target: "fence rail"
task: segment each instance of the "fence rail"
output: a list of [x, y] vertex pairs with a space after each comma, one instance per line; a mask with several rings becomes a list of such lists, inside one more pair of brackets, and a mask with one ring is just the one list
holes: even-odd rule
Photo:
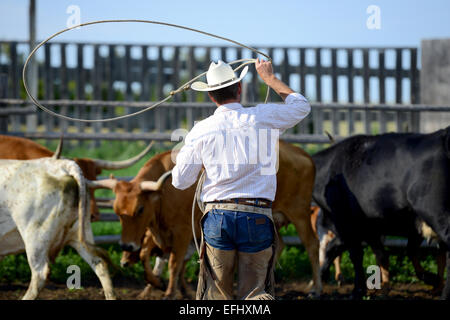
[[[394, 131], [401, 132], [409, 131], [416, 132], [420, 131], [418, 119], [421, 112], [450, 112], [450, 106], [423, 105], [417, 104], [359, 104], [337, 103], [312, 103], [312, 115], [293, 128], [286, 131], [282, 137], [287, 141], [303, 143], [327, 143], [328, 139], [322, 135], [325, 129], [335, 135], [343, 137], [357, 133], [369, 134], [390, 132]], [[212, 114], [216, 106], [210, 103], [176, 102], [169, 102], [130, 120], [137, 122], [140, 129], [127, 130], [122, 120], [113, 128], [101, 128], [98, 123], [91, 124], [79, 123], [65, 134], [66, 139], [89, 140], [148, 140], [171, 141], [171, 131], [181, 128], [190, 129], [196, 120], [200, 120]], [[77, 110], [88, 109], [100, 118], [115, 115], [109, 110], [119, 108], [135, 111], [150, 106], [153, 102], [105, 101], [95, 100], [91, 101], [69, 100], [41, 100], [42, 103], [58, 112], [65, 108], [65, 115], [77, 116]], [[59, 138], [59, 132], [68, 131], [69, 126], [68, 121], [61, 121], [65, 126], [59, 126], [55, 123], [50, 127], [41, 128], [38, 132], [28, 132], [11, 124], [0, 126], [0, 132], [32, 138], [55, 139]], [[0, 108], [0, 119], [8, 119], [18, 115], [34, 113], [33, 107], [27, 106], [28, 102], [22, 99], [0, 99], [0, 105], [13, 107]], [[311, 130], [310, 125], [313, 123], [317, 124]], [[42, 117], [44, 112], [38, 112]], [[250, 106], [250, 102], [243, 105]]]

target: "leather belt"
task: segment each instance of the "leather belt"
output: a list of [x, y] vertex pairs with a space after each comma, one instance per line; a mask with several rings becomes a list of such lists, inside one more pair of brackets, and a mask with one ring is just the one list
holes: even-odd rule
[[210, 202], [205, 205], [205, 212], [209, 212], [209, 211], [214, 209], [225, 210], [236, 211], [253, 213], [257, 213], [265, 215], [273, 221], [272, 214], [272, 209], [270, 208], [264, 208], [255, 206], [245, 205], [233, 203], [212, 203]]
[[271, 208], [272, 206], [272, 201], [262, 198], [232, 198], [234, 199], [216, 200], [211, 202], [207, 202], [207, 204], [218, 203], [224, 203], [237, 204], [249, 206], [253, 206], [263, 208]]

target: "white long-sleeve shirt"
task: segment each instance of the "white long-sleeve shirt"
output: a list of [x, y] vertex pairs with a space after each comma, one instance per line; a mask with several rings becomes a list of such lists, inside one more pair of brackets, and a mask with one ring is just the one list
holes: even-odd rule
[[278, 155], [277, 143], [279, 135], [285, 130], [294, 126], [308, 115], [311, 107], [305, 97], [298, 93], [292, 93], [286, 99], [284, 104], [259, 104], [254, 107], [244, 108], [240, 103], [232, 103], [219, 106], [211, 116], [197, 123], [185, 137], [185, 143], [176, 158], [176, 165], [172, 171], [172, 185], [179, 189], [185, 189], [195, 183], [203, 164], [206, 171], [206, 176], [201, 195], [201, 200], [205, 202], [235, 198], [265, 198], [273, 201], [276, 193], [276, 175]]

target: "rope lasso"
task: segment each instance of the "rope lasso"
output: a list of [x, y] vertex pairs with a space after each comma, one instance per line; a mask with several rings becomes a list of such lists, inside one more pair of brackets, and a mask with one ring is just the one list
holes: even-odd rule
[[[42, 110], [54, 116], [61, 118], [65, 120], [92, 123], [113, 121], [132, 117], [143, 113], [157, 107], [170, 99], [176, 94], [190, 89], [190, 84], [206, 74], [206, 71], [201, 74], [188, 81], [175, 90], [171, 91], [167, 97], [143, 109], [133, 113], [116, 117], [103, 119], [83, 119], [75, 118], [59, 114], [49, 109], [40, 103], [30, 92], [26, 78], [26, 72], [28, 65], [36, 51], [50, 40], [61, 34], [76, 28], [90, 25], [106, 23], [115, 23], [130, 22], [154, 24], [177, 28], [199, 33], [211, 37], [226, 41], [247, 49], [255, 53], [263, 56], [272, 61], [271, 57], [256, 49], [231, 39], [196, 29], [174, 24], [164, 22], [148, 20], [124, 19], [116, 20], [102, 20], [87, 22], [64, 29], [55, 33], [37, 45], [30, 53], [26, 60], [22, 71], [22, 75], [24, 87], [27, 94], [33, 103]], [[205, 175], [205, 170], [199, 179], [193, 201], [192, 212], [192, 228], [194, 241], [198, 253], [200, 256], [200, 249], [196, 237], [194, 217], [195, 205], [197, 201], [201, 207], [200, 195]], [[228, 63], [231, 65], [242, 63], [233, 70], [235, 72], [247, 65], [255, 63], [257, 59], [239, 59]], [[268, 85], [265, 100], [267, 104], [270, 92], [270, 88]], [[202, 212], [205, 210], [202, 207]]]
[[[208, 72], [204, 72], [185, 83], [175, 90], [171, 91], [167, 97], [141, 110], [125, 115], [103, 119], [85, 119], [75, 118], [59, 114], [49, 109], [40, 103], [30, 92], [26, 78], [26, 70], [31, 59], [37, 50], [49, 41], [61, 34], [76, 28], [91, 25], [105, 23], [115, 23], [128, 22], [145, 23], [161, 25], [177, 28], [199, 33], [211, 37], [223, 40], [252, 51], [257, 54], [264, 56], [270, 61], [272, 61], [271, 57], [256, 49], [243, 44], [234, 40], [217, 35], [196, 29], [174, 24], [164, 22], [148, 20], [124, 19], [117, 20], [102, 20], [87, 22], [64, 29], [55, 33], [37, 45], [30, 53], [26, 60], [22, 71], [22, 75], [24, 87], [27, 94], [33, 103], [42, 110], [52, 115], [65, 120], [92, 123], [113, 121], [132, 117], [141, 114], [158, 106], [171, 99], [172, 96], [176, 94], [190, 89], [190, 84], [206, 74]], [[256, 59], [239, 59], [228, 63], [231, 65], [243, 62], [243, 63], [234, 69], [235, 72], [248, 64], [255, 63]], [[270, 91], [270, 87], [268, 85], [265, 100], [265, 104], [268, 100]]]

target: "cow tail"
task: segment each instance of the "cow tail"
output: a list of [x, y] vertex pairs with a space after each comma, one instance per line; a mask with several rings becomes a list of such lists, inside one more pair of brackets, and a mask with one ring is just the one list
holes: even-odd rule
[[88, 209], [87, 211], [88, 194], [86, 191], [86, 182], [81, 170], [75, 162], [71, 161], [68, 167], [69, 174], [75, 179], [78, 185], [79, 192], [78, 203], [78, 219], [79, 223], [78, 236], [80, 242], [84, 247], [90, 251], [87, 243], [86, 242], [85, 228], [85, 224], [87, 220], [87, 214], [89, 214]]

